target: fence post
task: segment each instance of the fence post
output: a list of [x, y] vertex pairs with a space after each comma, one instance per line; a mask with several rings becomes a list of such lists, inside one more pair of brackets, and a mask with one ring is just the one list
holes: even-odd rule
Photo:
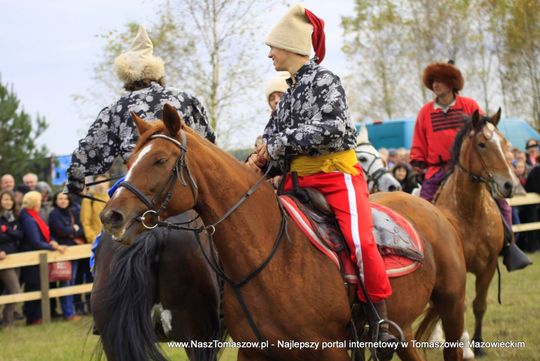
[[40, 263], [39, 265], [40, 279], [41, 299], [41, 303], [42, 319], [44, 323], [50, 323], [51, 319], [50, 309], [49, 288], [49, 280], [48, 257], [48, 253], [46, 251], [39, 254], [39, 259]]

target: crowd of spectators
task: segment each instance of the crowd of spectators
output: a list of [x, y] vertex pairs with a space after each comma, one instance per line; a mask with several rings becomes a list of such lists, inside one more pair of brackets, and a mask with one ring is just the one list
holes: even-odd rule
[[[39, 181], [37, 174], [29, 173], [22, 178], [22, 183], [17, 186], [13, 176], [5, 173], [0, 179], [0, 263], [12, 253], [42, 250], [65, 252], [68, 247], [93, 241], [100, 230], [99, 211], [93, 201], [86, 199], [81, 203], [80, 199], [72, 199], [70, 195], [59, 191], [53, 194], [51, 186], [47, 182]], [[40, 275], [38, 266], [25, 267], [0, 270], [0, 295], [40, 290]], [[82, 314], [90, 313], [89, 295], [70, 295], [59, 298], [59, 304], [56, 298], [51, 299], [51, 315], [69, 321], [78, 320]], [[42, 320], [40, 300], [24, 302], [21, 315], [16, 304], [0, 305], [1, 312], [0, 329], [10, 328], [16, 319], [25, 319], [27, 325], [41, 324]], [[90, 272], [87, 259], [71, 261], [72, 269], [72, 277], [70, 281], [52, 282], [48, 286], [52, 288], [92, 282], [92, 276]], [[100, 198], [109, 185], [104, 183], [89, 192], [95, 192]]]

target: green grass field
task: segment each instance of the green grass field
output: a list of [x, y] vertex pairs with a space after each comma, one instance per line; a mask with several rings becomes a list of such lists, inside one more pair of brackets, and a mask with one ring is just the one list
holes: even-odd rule
[[[488, 361], [502, 360], [507, 361], [540, 361], [540, 293], [537, 288], [540, 281], [540, 252], [532, 255], [534, 265], [520, 271], [509, 273], [502, 269], [502, 305], [497, 304], [497, 296], [496, 278], [492, 283], [488, 300], [489, 305], [484, 324], [484, 341], [525, 341], [525, 348], [487, 348], [488, 356], [481, 360]], [[92, 359], [98, 338], [89, 334], [91, 323], [91, 317], [85, 317], [78, 321], [69, 322], [59, 321], [46, 325], [27, 327], [20, 321], [11, 329], [0, 331], [0, 361], [79, 361]], [[169, 349], [166, 344], [161, 346], [170, 360], [188, 360], [182, 350]], [[220, 360], [228, 361], [236, 359], [236, 349], [226, 349]], [[442, 350], [428, 350], [426, 354], [429, 360], [442, 360]], [[472, 307], [468, 307], [465, 321], [472, 336], [473, 322]], [[467, 300], [472, 300], [474, 288], [473, 279], [469, 274], [467, 290]]]

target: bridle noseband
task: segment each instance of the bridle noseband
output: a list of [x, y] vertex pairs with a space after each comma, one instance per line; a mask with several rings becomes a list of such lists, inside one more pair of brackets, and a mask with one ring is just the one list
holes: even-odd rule
[[[193, 178], [186, 160], [187, 148], [187, 138], [185, 132], [180, 132], [182, 142], [163, 134], [154, 134], [149, 137], [148, 140], [159, 139], [164, 139], [169, 141], [176, 145], [182, 152], [176, 160], [170, 176], [162, 192], [159, 193], [155, 200], [150, 199], [134, 185], [127, 181], [120, 183], [118, 187], [123, 187], [130, 191], [143, 203], [149, 208], [141, 214], [143, 215], [136, 218], [146, 229], [154, 229], [163, 222], [160, 218], [160, 214], [166, 210], [172, 198], [175, 182], [177, 178], [182, 186], [186, 187], [188, 183], [184, 174], [187, 174], [187, 176], [194, 200], [194, 207], [198, 201], [198, 187]], [[159, 201], [164, 193], [163, 201]], [[156, 205], [162, 203], [158, 209]]]

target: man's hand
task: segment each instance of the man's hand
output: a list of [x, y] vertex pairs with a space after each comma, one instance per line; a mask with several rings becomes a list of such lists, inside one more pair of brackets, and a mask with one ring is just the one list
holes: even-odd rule
[[262, 165], [261, 167], [265, 165], [268, 161], [270, 157], [269, 156], [267, 147], [266, 143], [262, 143], [256, 150], [256, 154], [258, 155], [258, 162], [263, 164]]
[[67, 183], [63, 190], [63, 193], [80, 194], [82, 193], [85, 187], [84, 181], [79, 180], [74, 178], [69, 178]]

